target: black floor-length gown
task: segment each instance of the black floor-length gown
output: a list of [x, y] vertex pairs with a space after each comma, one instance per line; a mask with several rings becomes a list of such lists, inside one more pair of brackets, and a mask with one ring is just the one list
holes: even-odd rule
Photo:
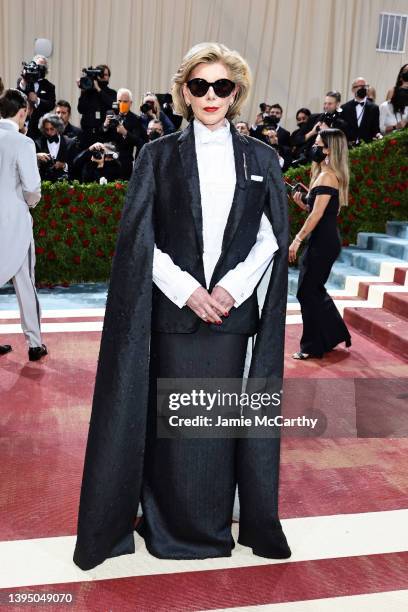
[[345, 342], [347, 347], [351, 345], [351, 337], [346, 325], [325, 287], [333, 265], [341, 251], [341, 242], [337, 224], [337, 215], [339, 207], [339, 190], [329, 186], [315, 186], [309, 192], [308, 203], [312, 211], [315, 199], [319, 195], [330, 195], [331, 197], [321, 219], [311, 233], [299, 261], [299, 275], [297, 297], [300, 303], [303, 322], [303, 332], [300, 344], [301, 351], [316, 357], [321, 357], [341, 342]]

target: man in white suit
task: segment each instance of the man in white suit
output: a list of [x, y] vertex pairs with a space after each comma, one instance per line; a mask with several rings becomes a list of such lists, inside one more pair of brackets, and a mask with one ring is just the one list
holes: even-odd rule
[[[40, 308], [35, 286], [34, 268], [35, 264], [35, 252], [32, 227], [32, 219], [29, 209], [37, 204], [41, 196], [41, 183], [37, 163], [34, 142], [18, 131], [24, 127], [27, 114], [27, 96], [16, 89], [7, 89], [0, 99], [0, 268], [0, 287], [12, 279], [18, 300], [22, 327], [29, 347], [28, 352], [30, 361], [37, 361], [47, 354], [46, 346], [42, 342], [40, 324]], [[9, 345], [0, 345], [0, 355], [4, 355], [13, 349]]]

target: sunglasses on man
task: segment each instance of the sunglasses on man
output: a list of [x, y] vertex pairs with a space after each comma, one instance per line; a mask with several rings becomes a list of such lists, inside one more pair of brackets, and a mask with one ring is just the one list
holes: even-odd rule
[[199, 78], [195, 78], [188, 81], [187, 85], [191, 93], [195, 97], [203, 97], [207, 92], [210, 86], [212, 86], [215, 94], [221, 98], [226, 98], [231, 94], [235, 87], [235, 83], [228, 79], [219, 79], [211, 84], [204, 79]]

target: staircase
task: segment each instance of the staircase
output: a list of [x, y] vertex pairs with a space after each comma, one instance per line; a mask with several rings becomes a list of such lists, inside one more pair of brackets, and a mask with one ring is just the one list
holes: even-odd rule
[[[356, 246], [345, 247], [334, 265], [326, 286], [343, 316], [347, 325], [389, 350], [408, 360], [408, 222], [387, 222], [386, 234], [366, 233], [359, 233]], [[298, 270], [291, 269], [289, 276], [288, 312], [296, 313], [300, 310], [295, 296], [297, 288]]]

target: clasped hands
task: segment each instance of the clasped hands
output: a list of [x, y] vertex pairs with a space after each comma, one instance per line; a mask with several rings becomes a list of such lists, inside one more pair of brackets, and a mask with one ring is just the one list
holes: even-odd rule
[[229, 315], [229, 312], [235, 302], [234, 298], [226, 290], [219, 286], [215, 286], [211, 293], [211, 294], [203, 287], [198, 287], [190, 296], [186, 303], [187, 306], [196, 313], [199, 318], [208, 323], [214, 323], [220, 325], [222, 322], [221, 316], [225, 317]]

